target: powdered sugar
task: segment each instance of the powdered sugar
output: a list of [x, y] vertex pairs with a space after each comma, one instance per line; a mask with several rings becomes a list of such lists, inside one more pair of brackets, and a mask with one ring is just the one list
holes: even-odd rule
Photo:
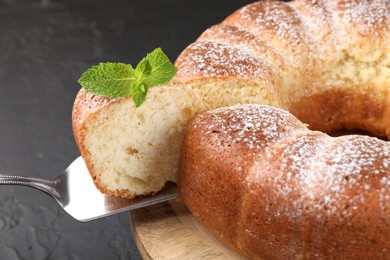
[[204, 32], [198, 40], [198, 42], [204, 42], [208, 41], [222, 43], [239, 49], [244, 51], [250, 55], [257, 57], [262, 60], [268, 64], [276, 65], [274, 67], [281, 69], [284, 65], [284, 61], [282, 56], [273, 49], [270, 43], [262, 39], [248, 30], [244, 27], [239, 27], [226, 23], [222, 23], [217, 25], [210, 28]]
[[262, 2], [260, 1], [247, 6], [243, 8], [232, 17], [227, 19], [227, 22], [250, 28], [256, 31], [260, 34], [264, 34], [270, 31], [276, 34], [281, 39], [286, 40], [289, 45], [299, 46], [303, 38], [304, 31], [300, 29], [300, 21], [289, 6], [282, 2]]
[[195, 127], [201, 127], [203, 136], [217, 135], [219, 139], [223, 139], [227, 145], [235, 145], [239, 146], [243, 149], [248, 150], [247, 153], [255, 155], [266, 148], [273, 142], [283, 137], [287, 131], [304, 126], [304, 125], [285, 111], [265, 106], [247, 105], [233, 107], [221, 108], [211, 111], [199, 116], [195, 122]]
[[[375, 254], [385, 256], [388, 250], [387, 238], [390, 220], [390, 144], [373, 138], [356, 136], [333, 138], [322, 133], [309, 131], [293, 117], [277, 109], [273, 111], [270, 107], [241, 106], [221, 109], [201, 115], [195, 122], [195, 126], [201, 129], [202, 142], [197, 148], [213, 160], [208, 161], [200, 156], [207, 169], [197, 168], [213, 178], [203, 175], [207, 182], [217, 186], [224, 186], [225, 182], [238, 184], [225, 193], [227, 198], [234, 197], [234, 213], [228, 215], [243, 226], [237, 232], [239, 236], [249, 236], [248, 240], [238, 240], [241, 245], [251, 245], [253, 240], [268, 249], [275, 245], [276, 250], [292, 251], [280, 258], [322, 258], [333, 254], [348, 256], [371, 255], [362, 251], [369, 250]], [[254, 72], [262, 76], [262, 61], [273, 71], [267, 71], [266, 79], [280, 77], [279, 81], [262, 83], [263, 78], [258, 78], [261, 87], [269, 83], [279, 96], [287, 100], [284, 107], [289, 107], [288, 103], [301, 102], [307, 98], [329, 91], [335, 91], [335, 85], [366, 91], [366, 86], [377, 86], [372, 82], [380, 82], [378, 88], [384, 96], [379, 99], [387, 100], [385, 88], [387, 82], [386, 73], [372, 76], [371, 71], [387, 65], [378, 58], [378, 54], [385, 56], [389, 32], [389, 0], [298, 0], [287, 3], [272, 1], [260, 1], [244, 7], [204, 34], [196, 44], [190, 46], [178, 59], [179, 75], [186, 82], [193, 82], [200, 78], [204, 79], [200, 87], [213, 87], [213, 82], [223, 85], [224, 81], [216, 81], [215, 77], [243, 77], [242, 84], [247, 84], [247, 79], [255, 79]], [[242, 66], [235, 55], [231, 63], [222, 57], [224, 48], [241, 51], [251, 59], [254, 70], [236, 70], [235, 66]], [[341, 122], [337, 127], [357, 118], [375, 111], [375, 106], [365, 101], [361, 113], [358, 100], [356, 114]], [[202, 194], [208, 194], [212, 198], [217, 189], [205, 190], [198, 186]], [[335, 104], [335, 116], [323, 114], [337, 121], [338, 111], [345, 111]], [[358, 82], [352, 81], [356, 75], [350, 72], [359, 71], [370, 76], [356, 77]], [[386, 118], [368, 118], [367, 124], [375, 123]], [[354, 122], [350, 127], [365, 126], [365, 122]], [[345, 97], [340, 102], [355, 103], [354, 99]], [[302, 116], [311, 107], [299, 107]], [[362, 78], [374, 79], [367, 84]], [[211, 212], [219, 207], [209, 207]], [[323, 102], [319, 106], [326, 106], [328, 102]], [[227, 83], [226, 88], [235, 87]], [[368, 68], [370, 73], [364, 72]]]
[[[176, 65], [180, 67], [179, 74], [191, 73], [192, 77], [214, 77], [225, 78], [231, 76], [243, 78], [247, 78], [260, 81], [266, 84], [270, 84], [268, 82], [271, 72], [267, 67], [265, 63], [259, 60], [242, 50], [220, 43], [207, 41], [209, 42], [197, 42], [189, 46], [178, 60]], [[190, 55], [185, 55], [186, 51], [192, 54]]]
[[344, 20], [340, 24], [356, 26], [360, 29], [357, 30], [362, 36], [372, 31], [376, 31], [382, 28], [389, 28], [390, 12], [390, 2], [387, 0], [375, 0], [371, 1], [362, 0], [358, 1], [347, 1], [339, 2], [338, 6], [334, 6], [338, 18]]
[[84, 121], [87, 116], [93, 113], [97, 110], [102, 108], [106, 106], [110, 103], [116, 100], [111, 98], [101, 96], [97, 96], [91, 93], [86, 92], [84, 89], [81, 89], [78, 94], [75, 100], [75, 103], [73, 109], [73, 116], [72, 118], [74, 126], [77, 127]]
[[[212, 140], [214, 145], [230, 149], [231, 153], [254, 159], [253, 165], [248, 168], [246, 179], [249, 191], [258, 185], [263, 186], [272, 185], [275, 196], [285, 199], [288, 204], [282, 205], [279, 214], [290, 214], [295, 217], [313, 213], [319, 222], [329, 218], [342, 223], [348, 221], [357, 214], [366, 214], [367, 206], [375, 211], [388, 212], [390, 208], [390, 143], [371, 137], [355, 135], [338, 137], [331, 137], [325, 134], [309, 130], [293, 116], [285, 111], [267, 106], [253, 105], [243, 105], [234, 107], [222, 108], [207, 112], [195, 119], [195, 127], [199, 128], [206, 140]], [[236, 165], [236, 169], [243, 169], [241, 165]]]
[[[337, 138], [328, 138], [314, 154], [311, 160], [312, 164], [306, 168], [302, 168], [297, 176], [299, 182], [295, 185], [302, 187], [303, 201], [305, 192], [310, 191], [315, 192], [317, 195], [304, 203], [310, 203], [315, 211], [319, 204], [322, 213], [331, 216], [338, 217], [341, 222], [344, 217], [354, 214], [363, 214], [368, 199], [372, 202], [372, 207], [379, 206], [384, 210], [386, 203], [388, 211], [389, 201], [378, 195], [380, 194], [389, 196], [390, 188], [389, 184], [385, 181], [378, 183], [378, 179], [383, 180], [390, 179], [389, 170], [387, 166], [390, 162], [390, 144], [370, 137], [360, 136], [345, 136]], [[324, 217], [324, 215], [318, 214], [318, 217]], [[305, 156], [300, 159], [304, 160]]]
[[390, 162], [390, 143], [370, 137], [354, 135], [335, 138], [321, 133], [304, 130], [294, 130], [287, 134], [282, 138], [270, 144], [265, 154], [260, 152], [247, 179], [251, 187], [255, 181], [255, 186], [272, 185], [277, 197], [284, 198], [289, 205], [284, 213], [297, 217], [303, 214], [314, 214], [319, 221], [331, 218], [335, 221], [343, 223], [353, 216], [366, 213], [368, 207], [375, 211], [379, 211], [384, 213], [390, 211], [390, 172], [389, 168]]

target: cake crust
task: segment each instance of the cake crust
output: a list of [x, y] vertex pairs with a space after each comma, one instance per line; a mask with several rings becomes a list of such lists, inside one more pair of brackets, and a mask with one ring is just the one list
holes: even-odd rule
[[308, 130], [306, 126], [286, 111], [271, 107], [258, 105], [241, 105], [209, 111], [198, 116], [188, 125], [183, 145], [181, 166], [178, 185], [183, 200], [194, 216], [218, 237], [245, 254], [255, 259], [327, 259], [331, 258], [350, 259], [385, 259], [390, 249], [390, 174], [388, 170], [390, 163], [390, 144], [377, 138], [355, 135], [332, 137], [320, 132]]

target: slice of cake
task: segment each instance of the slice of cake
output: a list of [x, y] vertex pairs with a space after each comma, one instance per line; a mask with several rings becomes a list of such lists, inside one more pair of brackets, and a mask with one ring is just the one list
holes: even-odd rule
[[176, 82], [172, 82], [166, 85], [150, 88], [146, 100], [137, 109], [131, 97], [115, 99], [97, 96], [87, 93], [84, 89], [80, 90], [75, 100], [72, 117], [73, 130], [76, 141], [92, 177], [96, 185], [103, 193], [130, 198], [139, 195], [153, 194], [162, 189], [167, 182], [176, 182], [179, 159], [181, 141], [187, 122], [198, 113], [208, 110], [203, 102], [191, 93], [187, 87]]

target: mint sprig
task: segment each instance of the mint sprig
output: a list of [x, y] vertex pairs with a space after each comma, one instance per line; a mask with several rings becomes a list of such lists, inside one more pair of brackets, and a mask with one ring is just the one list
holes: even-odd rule
[[144, 102], [149, 87], [163, 84], [171, 80], [175, 75], [177, 71], [176, 67], [172, 64], [161, 48], [157, 48], [138, 63], [135, 69], [129, 64], [119, 63], [113, 63], [109, 62], [100, 64], [92, 67], [86, 71], [78, 81], [79, 83], [86, 91], [97, 95], [115, 98], [131, 96], [137, 108]]

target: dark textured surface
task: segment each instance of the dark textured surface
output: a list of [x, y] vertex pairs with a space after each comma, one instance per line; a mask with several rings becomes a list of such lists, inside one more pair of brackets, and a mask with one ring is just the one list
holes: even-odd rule
[[[46, 178], [53, 178], [79, 155], [71, 132], [71, 110], [74, 98], [80, 86], [76, 82], [85, 69], [102, 61], [118, 61], [134, 63], [156, 47], [161, 47], [172, 60], [207, 27], [218, 22], [235, 9], [249, 2], [240, 0], [196, 1], [130, 1], [113, 0], [109, 1], [45, 0], [40, 1], [26, 0], [0, 0], [0, 173], [9, 173]], [[0, 186], [0, 259], [140, 259], [132, 237], [127, 213], [88, 223], [79, 223], [64, 213], [50, 197], [38, 191], [23, 187]]]

